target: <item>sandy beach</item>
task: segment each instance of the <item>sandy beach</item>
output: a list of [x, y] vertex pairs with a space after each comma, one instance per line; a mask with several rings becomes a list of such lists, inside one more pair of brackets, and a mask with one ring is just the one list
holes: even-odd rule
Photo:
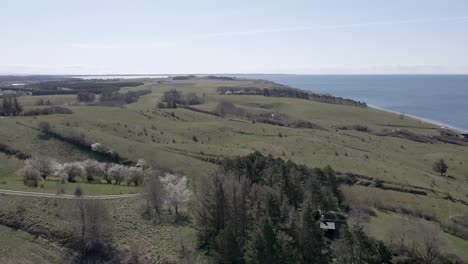
[[453, 130], [459, 133], [464, 134], [468, 133], [468, 131], [463, 129], [452, 126], [433, 120], [416, 116], [414, 115], [409, 114], [391, 110], [386, 109], [373, 105], [369, 105], [368, 103], [368, 107], [386, 112], [401, 115], [399, 114], [404, 114], [405, 116], [425, 123], [437, 126], [441, 128], [443, 128]]

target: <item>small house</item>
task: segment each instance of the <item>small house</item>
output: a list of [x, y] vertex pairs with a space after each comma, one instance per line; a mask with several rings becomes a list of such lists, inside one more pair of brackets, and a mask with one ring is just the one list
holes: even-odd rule
[[324, 232], [324, 236], [329, 239], [333, 240], [339, 237], [339, 230], [341, 225], [346, 224], [346, 221], [344, 217], [332, 211], [328, 212], [322, 214], [320, 211], [320, 229]]

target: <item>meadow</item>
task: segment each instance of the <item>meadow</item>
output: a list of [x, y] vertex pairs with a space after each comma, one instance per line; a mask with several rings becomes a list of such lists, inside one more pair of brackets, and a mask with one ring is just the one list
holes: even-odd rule
[[[38, 128], [40, 122], [48, 121], [57, 131], [73, 131], [81, 133], [92, 142], [100, 143], [132, 161], [143, 160], [148, 164], [168, 169], [188, 177], [193, 182], [199, 177], [214, 173], [219, 167], [211, 161], [216, 157], [244, 155], [257, 151], [313, 167], [331, 166], [336, 171], [361, 175], [372, 178], [369, 183], [344, 185], [342, 189], [351, 208], [369, 207], [375, 213], [362, 222], [374, 236], [392, 242], [395, 231], [390, 228], [400, 223], [405, 210], [430, 215], [429, 221], [415, 213], [408, 224], [413, 230], [422, 226], [421, 221], [434, 226], [441, 234], [444, 250], [468, 260], [468, 241], [445, 232], [442, 223], [449, 224], [453, 216], [468, 214], [468, 147], [449, 143], [423, 143], [395, 137], [375, 135], [359, 131], [338, 129], [344, 126], [362, 125], [374, 130], [404, 130], [423, 135], [438, 135], [440, 128], [435, 125], [368, 107], [360, 107], [327, 103], [295, 98], [254, 95], [222, 95], [217, 92], [218, 87], [252, 86], [266, 89], [273, 83], [256, 80], [216, 80], [205, 78], [196, 78], [187, 80], [155, 79], [139, 79], [146, 84], [138, 87], [122, 88], [121, 92], [150, 89], [152, 93], [141, 97], [137, 102], [118, 107], [78, 104], [72, 95], [26, 96], [19, 98], [26, 108], [35, 108], [35, 102], [41, 97], [55, 105], [65, 106], [74, 112], [69, 115], [20, 116], [0, 119], [0, 142], [31, 155], [46, 155], [64, 162], [95, 158], [91, 153], [59, 139], [45, 137]], [[169, 260], [176, 260], [177, 244], [183, 241], [191, 248], [195, 247], [195, 231], [190, 224], [154, 223], [136, 217], [142, 206], [139, 200], [109, 201], [115, 223], [113, 231], [119, 243], [127, 244], [140, 237], [146, 237], [141, 242], [150, 252]], [[219, 103], [228, 102], [249, 113], [256, 114], [280, 113], [318, 125], [324, 129], [298, 128], [255, 122], [243, 116], [228, 114], [223, 117], [182, 108], [162, 109], [157, 107], [165, 91], [175, 89], [183, 94], [196, 93], [205, 103], [191, 107], [214, 113]], [[50, 177], [37, 188], [24, 187], [21, 177], [15, 174], [24, 162], [0, 152], [0, 189], [21, 190], [56, 193], [58, 178]], [[65, 184], [65, 193], [73, 193], [77, 185], [81, 185], [86, 194], [119, 194], [140, 192], [135, 186], [78, 182]], [[14, 204], [32, 202], [25, 198], [2, 196], [2, 210], [15, 211]], [[432, 170], [432, 164], [442, 157], [449, 165], [448, 176], [442, 177]], [[40, 210], [32, 209], [28, 214], [42, 223], [47, 223], [58, 229], [56, 220], [43, 215]], [[424, 190], [425, 195], [409, 193], [407, 189]], [[385, 186], [399, 187], [389, 190], [377, 185], [378, 180]], [[1, 233], [11, 237], [12, 231], [1, 229]], [[40, 199], [38, 208], [48, 208]], [[50, 249], [43, 245], [46, 258]], [[422, 232], [413, 232], [416, 240]], [[6, 250], [6, 245], [0, 244], [0, 250]]]

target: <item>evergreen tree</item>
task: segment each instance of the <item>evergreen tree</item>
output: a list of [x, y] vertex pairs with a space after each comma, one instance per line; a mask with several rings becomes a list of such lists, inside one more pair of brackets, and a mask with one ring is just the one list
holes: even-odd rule
[[215, 240], [214, 251], [214, 255], [218, 263], [224, 263], [241, 264], [245, 263], [243, 257], [242, 249], [235, 235], [233, 230], [232, 225], [227, 225], [225, 229], [221, 230]]
[[246, 258], [246, 262], [250, 264], [271, 264], [280, 263], [279, 253], [279, 248], [277, 234], [269, 218], [265, 218], [256, 228], [252, 235], [252, 237], [247, 246]]
[[327, 263], [331, 263], [331, 256], [330, 251], [328, 245], [325, 241], [321, 230], [319, 226], [319, 222], [315, 218], [314, 213], [310, 204], [308, 202], [303, 206], [303, 210], [299, 235], [299, 249], [302, 255], [303, 263], [318, 264]]
[[379, 241], [367, 236], [361, 226], [357, 225], [350, 230], [344, 227], [342, 231], [342, 238], [335, 243], [334, 254], [336, 258], [334, 262], [345, 264], [358, 264], [363, 263], [374, 264], [391, 263], [392, 257], [391, 252], [382, 241]]

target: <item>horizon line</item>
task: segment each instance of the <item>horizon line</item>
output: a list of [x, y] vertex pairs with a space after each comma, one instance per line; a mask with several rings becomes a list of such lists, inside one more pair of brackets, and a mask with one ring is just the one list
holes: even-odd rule
[[180, 72], [182, 73], [108, 73], [88, 74], [90, 73], [82, 74], [76, 74], [60, 73], [56, 74], [48, 73], [0, 73], [0, 76], [160, 76], [167, 75], [171, 76], [182, 75], [468, 75], [468, 71], [467, 73], [186, 73]]

